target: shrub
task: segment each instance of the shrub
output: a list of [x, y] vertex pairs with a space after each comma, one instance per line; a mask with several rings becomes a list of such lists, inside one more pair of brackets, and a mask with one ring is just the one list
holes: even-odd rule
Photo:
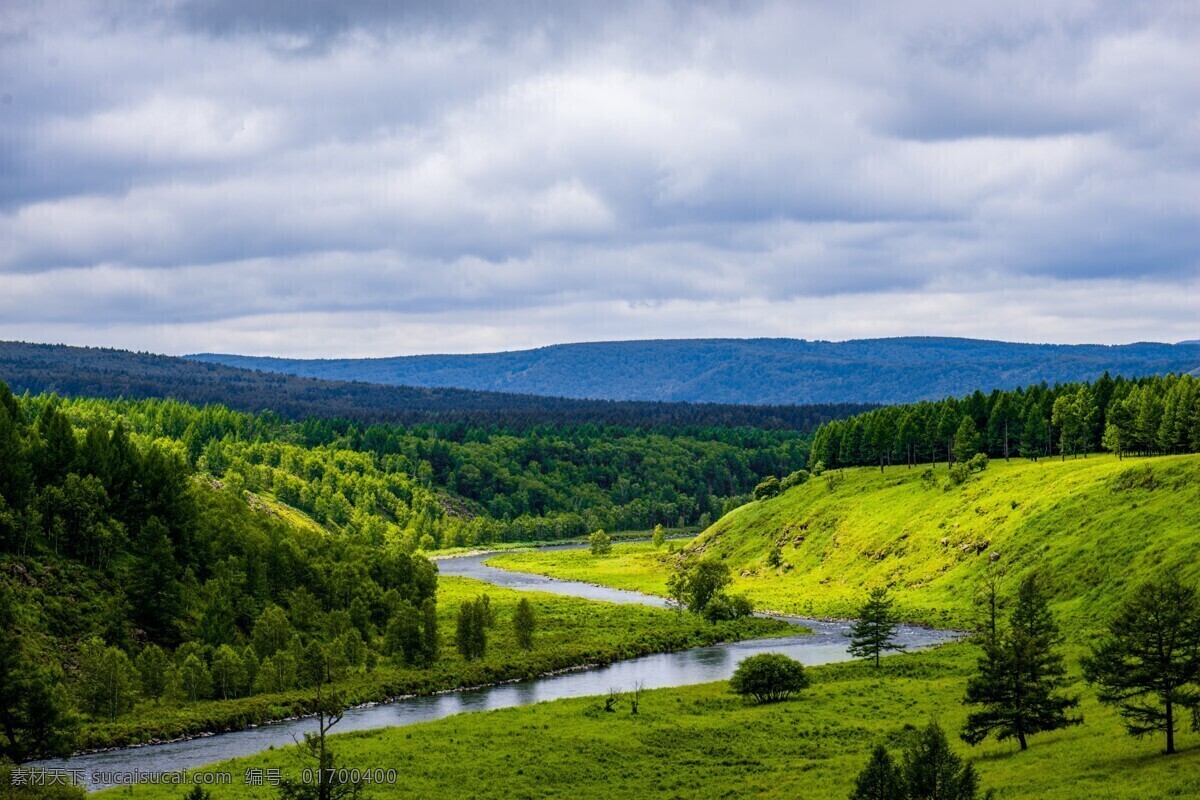
[[969, 478], [970, 472], [968, 465], [960, 462], [955, 464], [950, 467], [949, 474], [950, 483], [957, 486], [963, 484]]
[[989, 458], [985, 453], [976, 453], [967, 463], [968, 469], [973, 472], [980, 472], [986, 469], [990, 463]]
[[812, 465], [810, 472], [813, 477], [818, 477], [823, 474], [825, 470], [825, 466], [823, 461], [818, 461]]
[[753, 606], [745, 594], [731, 595], [720, 593], [713, 597], [704, 608], [701, 614], [710, 622], [737, 619], [749, 616], [753, 613]]
[[773, 653], [765, 653], [748, 657], [739, 664], [730, 680], [730, 689], [736, 693], [760, 703], [784, 700], [806, 688], [810, 681], [801, 663], [781, 654]]
[[589, 546], [591, 554], [597, 556], [607, 555], [611, 553], [612, 549], [612, 539], [602, 530], [598, 530], [589, 536]]
[[810, 477], [810, 473], [806, 470], [802, 469], [791, 473], [780, 482], [781, 491], [785, 491], [795, 486], [802, 485], [808, 481]]
[[755, 487], [754, 492], [754, 496], [755, 500], [764, 500], [778, 495], [781, 489], [780, 482], [775, 476], [769, 476]]

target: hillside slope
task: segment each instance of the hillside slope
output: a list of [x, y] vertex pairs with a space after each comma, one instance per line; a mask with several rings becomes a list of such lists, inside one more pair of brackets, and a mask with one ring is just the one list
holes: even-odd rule
[[365, 359], [302, 360], [207, 354], [189, 357], [202, 361], [317, 378], [432, 387], [447, 387], [579, 398], [766, 404], [834, 402], [896, 403], [966, 394], [974, 390], [1095, 379], [1106, 370], [1131, 377], [1170, 372], [1188, 372], [1200, 367], [1200, 345], [1144, 343], [1117, 346], [1025, 344], [952, 338], [910, 337], [836, 342], [787, 339], [726, 339], [601, 342], [557, 345], [530, 350], [470, 355], [436, 355]]
[[[914, 619], [962, 625], [971, 622], [972, 603], [986, 575], [994, 569], [1010, 586], [1031, 569], [1044, 573], [1068, 627], [1082, 632], [1097, 624], [1132, 585], [1163, 569], [1200, 582], [1200, 455], [1119, 461], [1110, 455], [1063, 461], [995, 463], [960, 486], [948, 486], [946, 469], [933, 470], [934, 482], [924, 477], [926, 469], [846, 470], [842, 482], [822, 476], [772, 499], [749, 504], [722, 518], [694, 542], [691, 548], [725, 558], [760, 607], [850, 616], [868, 587], [892, 585], [906, 616]], [[780, 546], [783, 566], [776, 570], [766, 564], [771, 547]]]
[[[1118, 460], [1115, 456], [1092, 456], [1087, 459], [995, 462], [960, 486], [949, 486], [946, 468], [926, 469], [854, 469], [815, 478], [774, 498], [745, 505], [722, 518], [688, 545], [688, 549], [723, 559], [734, 570], [734, 590], [748, 592], [756, 608], [819, 616], [852, 617], [871, 587], [890, 585], [904, 618], [929, 624], [970, 628], [976, 623], [974, 600], [990, 572], [1000, 577], [1002, 593], [1011, 593], [1022, 575], [1039, 569], [1046, 578], [1065, 628], [1078, 638], [1100, 625], [1130, 587], [1160, 570], [1174, 571], [1193, 583], [1200, 583], [1200, 455]], [[611, 557], [595, 558], [582, 551], [505, 554], [490, 561], [496, 565], [661, 594], [677, 557], [646, 545], [619, 545]], [[781, 567], [769, 567], [768, 557], [773, 547], [780, 547]]]

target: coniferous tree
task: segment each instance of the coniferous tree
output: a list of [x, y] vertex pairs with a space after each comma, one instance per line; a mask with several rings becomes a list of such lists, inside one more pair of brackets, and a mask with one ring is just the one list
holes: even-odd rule
[[1200, 603], [1194, 590], [1181, 584], [1172, 574], [1141, 585], [1118, 611], [1103, 639], [1093, 646], [1091, 654], [1082, 662], [1087, 681], [1098, 686], [1099, 700], [1117, 708], [1129, 733], [1137, 737], [1157, 733], [1165, 733], [1167, 754], [1175, 753], [1175, 733], [1181, 712], [1200, 706]]
[[1026, 413], [1023, 421], [1019, 452], [1022, 457], [1036, 461], [1044, 451], [1044, 444], [1047, 434], [1046, 420], [1037, 404], [1031, 404]]
[[954, 452], [955, 460], [961, 463], [968, 462], [979, 450], [979, 437], [975, 422], [970, 416], [964, 416], [954, 434]]
[[886, 587], [877, 587], [870, 592], [868, 599], [859, 612], [859, 618], [851, 628], [851, 637], [848, 652], [858, 658], [873, 659], [875, 666], [879, 668], [881, 653], [890, 650], [902, 650], [905, 646], [894, 643], [895, 633], [900, 622], [893, 609], [893, 600], [889, 597]]
[[990, 735], [996, 735], [998, 739], [1016, 738], [1022, 750], [1027, 749], [1027, 737], [1040, 732], [1058, 729], [1081, 722], [1079, 718], [1069, 716], [1068, 712], [1078, 705], [1078, 699], [1062, 694], [1065, 671], [1063, 656], [1058, 651], [1062, 638], [1048, 608], [1046, 596], [1036, 577], [1028, 576], [1021, 584], [1006, 630], [986, 632], [977, 674], [968, 681], [965, 702], [983, 707], [969, 715], [961, 737], [970, 744], [978, 744]]
[[935, 723], [930, 723], [927, 727], [919, 731], [904, 749], [901, 769], [905, 786], [904, 800], [974, 800], [978, 792], [978, 778], [974, 768], [953, 752], [942, 729]]
[[903, 777], [899, 768], [885, 746], [877, 744], [874, 748], [870, 759], [856, 780], [854, 791], [850, 794], [850, 800], [902, 800], [905, 796]]

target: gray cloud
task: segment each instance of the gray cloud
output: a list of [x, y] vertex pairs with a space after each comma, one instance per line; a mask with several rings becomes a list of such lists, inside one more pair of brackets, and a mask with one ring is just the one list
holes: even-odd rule
[[[721, 3], [598, 4], [453, 2], [253, 3], [197, 0], [144, 6], [79, 4], [18, 6], [0, 21], [0, 335], [34, 339], [97, 332], [97, 343], [152, 347], [171, 325], [171, 349], [342, 354], [375, 340], [374, 354], [430, 350], [383, 332], [406, 329], [471, 350], [590, 338], [704, 334], [833, 336], [938, 333], [1056, 339], [1194, 338], [1196, 305], [1157, 315], [1111, 303], [1104, 293], [1144, 284], [1147, 296], [1193, 297], [1200, 263], [1200, 20], [1187, 6], [1025, 2], [1004, 5]], [[1041, 289], [1074, 299], [1071, 316], [1032, 313], [1021, 323], [982, 312]], [[924, 315], [896, 314], [951, 295], [975, 315], [960, 318], [934, 303]], [[293, 345], [266, 330], [310, 330]]]

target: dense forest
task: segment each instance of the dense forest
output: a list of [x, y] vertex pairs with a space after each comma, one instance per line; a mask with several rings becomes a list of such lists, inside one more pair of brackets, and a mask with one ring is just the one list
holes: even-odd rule
[[398, 543], [407, 551], [505, 541], [527, 541], [581, 537], [599, 528], [616, 531], [705, 524], [741, 501], [763, 475], [797, 470], [805, 464], [809, 437], [792, 431], [708, 427], [659, 432], [598, 425], [529, 427], [517, 430], [463, 423], [408, 426], [312, 418], [301, 422], [289, 422], [270, 412], [252, 416], [220, 406], [198, 407], [170, 400], [116, 401], [87, 399], [59, 400], [39, 395], [23, 400], [32, 419], [53, 403], [82, 431], [98, 419], [111, 426], [119, 420], [138, 436], [173, 448], [196, 471], [303, 511], [319, 523], [357, 534], [372, 544]]
[[1105, 345], [1032, 344], [939, 337], [902, 337], [834, 342], [791, 339], [721, 339], [596, 342], [556, 345], [530, 350], [468, 355], [433, 355], [360, 359], [287, 359], [205, 354], [193, 357], [209, 362], [317, 378], [435, 387], [448, 387], [569, 397], [635, 400], [775, 404], [861, 402], [893, 404], [965, 394], [980, 386], [1007, 389], [1044, 380], [1052, 384], [1097, 379], [1104, 371], [1131, 376], [1187, 372], [1200, 366], [1200, 347], [1196, 343]]
[[252, 509], [241, 492], [198, 479], [184, 447], [132, 434], [120, 419], [108, 423], [103, 414], [65, 413], [57, 400], [19, 401], [0, 384], [0, 704], [0, 755], [20, 759], [70, 750], [77, 714], [110, 720], [128, 711], [137, 697], [236, 697], [252, 692], [275, 692], [320, 681], [336, 669], [361, 664], [372, 656], [369, 644], [399, 619], [421, 631], [427, 630], [438, 572], [429, 561], [397, 547], [376, 547], [361, 538], [299, 527]]
[[363, 423], [466, 423], [517, 430], [540, 425], [600, 425], [647, 429], [690, 427], [748, 427], [812, 432], [823, 422], [856, 413], [870, 407], [860, 403], [762, 406], [569, 399], [442, 388], [421, 388], [294, 377], [158, 355], [109, 349], [0, 342], [0, 377], [14, 392], [53, 393], [66, 396], [112, 398], [170, 398], [199, 405], [218, 403], [243, 412], [256, 413], [268, 409], [285, 418], [340, 417]]
[[1200, 452], [1200, 379], [1187, 375], [1128, 379], [1105, 374], [1095, 382], [1062, 384], [1051, 387], [1044, 384], [987, 394], [977, 391], [963, 398], [885, 407], [821, 426], [814, 437], [810, 460], [827, 468], [868, 465], [883, 467], [894, 463], [965, 462], [977, 453], [1006, 458], [1017, 456], [1031, 458], [1079, 456], [1102, 449], [1122, 455]]

